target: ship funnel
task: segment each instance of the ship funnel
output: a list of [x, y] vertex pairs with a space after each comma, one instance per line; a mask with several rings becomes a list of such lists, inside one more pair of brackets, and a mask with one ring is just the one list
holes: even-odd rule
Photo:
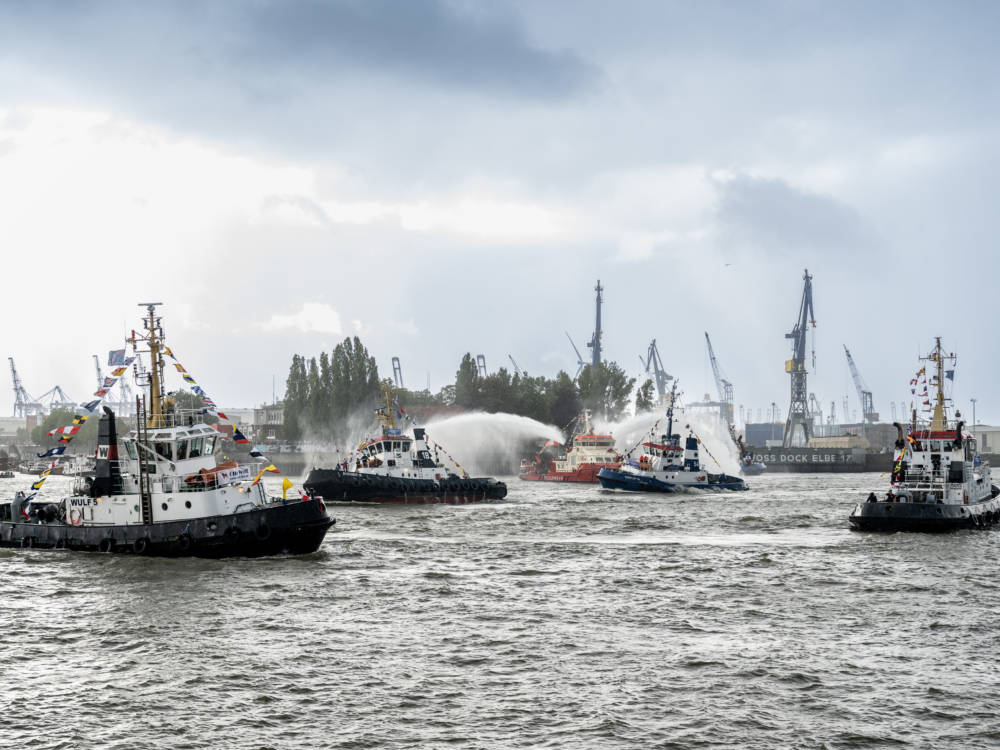
[[964, 425], [964, 421], [959, 421], [956, 428], [956, 437], [955, 435], [954, 445], [956, 449], [960, 449], [962, 446], [962, 429]]
[[905, 442], [903, 434], [903, 429], [901, 424], [895, 421], [893, 424], [897, 431], [897, 439], [895, 443], [896, 449], [901, 449], [905, 446]]
[[118, 444], [115, 413], [108, 407], [103, 406], [104, 414], [100, 419], [98, 426], [98, 442], [96, 454], [96, 467], [95, 478], [91, 488], [91, 494], [96, 497], [112, 493], [115, 489], [121, 487], [121, 477], [118, 456]]

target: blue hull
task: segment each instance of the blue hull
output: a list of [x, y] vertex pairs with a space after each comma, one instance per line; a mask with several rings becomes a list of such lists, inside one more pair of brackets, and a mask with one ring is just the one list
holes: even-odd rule
[[714, 479], [710, 475], [708, 484], [688, 485], [664, 482], [651, 476], [642, 476], [609, 469], [602, 469], [598, 474], [598, 478], [603, 488], [608, 489], [642, 492], [674, 493], [683, 491], [687, 489], [696, 489], [720, 492], [725, 491], [743, 491], [749, 489], [745, 482], [741, 479], [723, 474]]

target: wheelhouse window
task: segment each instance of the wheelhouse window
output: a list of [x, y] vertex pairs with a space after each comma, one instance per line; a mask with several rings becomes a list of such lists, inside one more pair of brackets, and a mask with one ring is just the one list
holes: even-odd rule
[[133, 460], [137, 460], [138, 457], [135, 442], [131, 440], [124, 440], [123, 444], [130, 459]]
[[168, 460], [172, 460], [172, 443], [165, 441], [154, 441], [153, 447], [156, 454]]
[[395, 451], [400, 451], [401, 449], [401, 442], [399, 441], [393, 441], [392, 444], [392, 450]]
[[177, 460], [184, 460], [187, 458], [188, 446], [188, 440], [179, 440], [176, 445], [176, 454]]
[[203, 438], [195, 438], [190, 441], [188, 458], [192, 458], [201, 457], [203, 450]]
[[408, 441], [404, 441], [402, 444], [402, 451], [404, 452], [408, 452], [410, 451], [411, 443]]
[[216, 436], [209, 436], [204, 439], [203, 455], [208, 456], [213, 454], [215, 444], [216, 440]]

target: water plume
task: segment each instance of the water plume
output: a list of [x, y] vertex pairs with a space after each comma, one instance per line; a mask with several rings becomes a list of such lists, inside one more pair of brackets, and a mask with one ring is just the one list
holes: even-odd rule
[[[719, 471], [738, 476], [740, 469], [740, 458], [739, 453], [728, 432], [728, 428], [717, 413], [695, 408], [674, 407], [674, 433], [686, 437], [688, 431], [684, 425], [690, 425], [690, 430], [702, 441], [701, 460], [703, 468], [713, 473]], [[598, 421], [597, 425], [602, 432], [609, 432], [614, 435], [617, 450], [623, 453], [633, 448], [636, 444], [649, 438], [649, 433], [658, 419], [655, 438], [665, 433], [667, 428], [667, 418], [664, 411], [646, 412], [616, 422]]]
[[513, 473], [517, 469], [522, 454], [533, 447], [533, 443], [541, 439], [563, 442], [564, 437], [558, 428], [527, 417], [505, 413], [472, 412], [430, 421], [425, 426], [430, 437], [444, 448], [471, 473]]

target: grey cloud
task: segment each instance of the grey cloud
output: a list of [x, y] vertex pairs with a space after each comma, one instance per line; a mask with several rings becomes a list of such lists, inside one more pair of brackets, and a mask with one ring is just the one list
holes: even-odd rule
[[873, 232], [853, 208], [832, 198], [800, 190], [781, 180], [741, 176], [719, 184], [720, 195], [718, 218], [726, 239], [740, 246], [779, 253], [834, 252], [845, 254], [872, 249], [874, 245]]
[[545, 99], [572, 96], [589, 86], [596, 74], [595, 67], [570, 51], [549, 51], [532, 44], [518, 20], [508, 12], [472, 12], [442, 0], [365, 0], [295, 0], [216, 4], [135, 4], [98, 0], [94, 2], [23, 4], [0, 10], [0, 36], [8, 53], [28, 57], [35, 64], [69, 63], [77, 74], [94, 75], [147, 87], [152, 96], [178, 74], [195, 97], [206, 80], [239, 88], [249, 99], [272, 94], [267, 82], [283, 68], [297, 72], [302, 89], [311, 89], [327, 81], [367, 73], [380, 73], [486, 94]]

